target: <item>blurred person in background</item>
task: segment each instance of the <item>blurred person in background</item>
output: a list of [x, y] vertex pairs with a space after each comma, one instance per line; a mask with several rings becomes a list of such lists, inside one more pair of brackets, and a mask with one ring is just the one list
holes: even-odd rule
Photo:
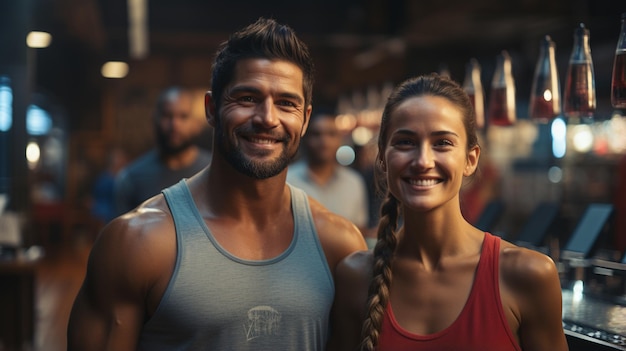
[[127, 156], [123, 149], [119, 147], [113, 147], [109, 151], [105, 168], [95, 179], [91, 189], [91, 198], [90, 206], [92, 215], [97, 222], [99, 227], [103, 226], [117, 216], [117, 212], [115, 198], [115, 179], [120, 170], [128, 164]]
[[288, 26], [262, 18], [234, 34], [219, 48], [213, 65], [211, 90], [205, 97], [207, 120], [214, 130], [211, 164], [195, 175], [168, 188], [130, 212], [113, 220], [100, 234], [91, 251], [86, 276], [71, 313], [68, 330], [68, 350], [217, 350], [264, 351], [282, 350], [323, 351], [328, 338], [330, 312], [333, 300], [335, 266], [349, 254], [367, 247], [356, 225], [326, 209], [303, 191], [286, 183], [287, 167], [297, 151], [308, 124], [311, 111], [314, 66], [307, 47]]
[[366, 185], [368, 200], [368, 218], [367, 229], [362, 231], [369, 249], [374, 249], [377, 239], [378, 222], [380, 217], [379, 211], [385, 194], [381, 192], [376, 183], [375, 170], [375, 163], [377, 155], [378, 145], [373, 137], [369, 142], [364, 145], [355, 147], [356, 155], [355, 168], [362, 176]]
[[312, 114], [307, 133], [302, 140], [303, 158], [295, 162], [288, 167], [287, 182], [304, 190], [307, 194], [321, 203], [331, 211], [346, 218], [356, 225], [363, 233], [367, 227], [369, 213], [368, 204], [367, 189], [363, 178], [360, 173], [346, 166], [339, 164], [336, 157], [337, 151], [341, 145], [342, 137], [335, 123], [335, 115], [326, 111]]
[[163, 189], [178, 182], [180, 179], [189, 177], [206, 167], [210, 161], [210, 152], [198, 146], [197, 141], [202, 132], [203, 127], [199, 122], [197, 117], [193, 115], [193, 96], [190, 91], [180, 87], [170, 87], [161, 92], [157, 100], [153, 119], [155, 131], [156, 146], [120, 171], [115, 180], [115, 191], [116, 215], [120, 215], [134, 208], [147, 199], [157, 194]]

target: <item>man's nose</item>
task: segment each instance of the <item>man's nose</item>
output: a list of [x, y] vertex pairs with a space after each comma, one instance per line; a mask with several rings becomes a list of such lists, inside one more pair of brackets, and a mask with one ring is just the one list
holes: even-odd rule
[[260, 103], [257, 106], [253, 120], [254, 123], [257, 123], [268, 129], [276, 127], [279, 123], [278, 113], [275, 105], [272, 99], [270, 98], [264, 100]]

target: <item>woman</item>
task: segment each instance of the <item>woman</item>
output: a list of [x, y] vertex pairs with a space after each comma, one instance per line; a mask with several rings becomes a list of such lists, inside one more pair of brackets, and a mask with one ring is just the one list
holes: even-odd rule
[[333, 334], [329, 346], [330, 350], [498, 350], [568, 350], [561, 319], [561, 291], [556, 267], [550, 258], [537, 252], [521, 248], [474, 227], [461, 215], [459, 193], [464, 178], [472, 175], [477, 167], [480, 154], [472, 105], [467, 96], [457, 84], [443, 76], [431, 75], [407, 80], [396, 88], [389, 98], [383, 113], [378, 143], [377, 165], [386, 180], [387, 190], [381, 209], [377, 244], [374, 251], [360, 252], [347, 257], [338, 268], [335, 304], [333, 311]]

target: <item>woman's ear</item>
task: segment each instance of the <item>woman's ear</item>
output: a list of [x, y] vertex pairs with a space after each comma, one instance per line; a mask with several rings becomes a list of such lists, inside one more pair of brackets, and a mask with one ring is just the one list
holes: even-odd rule
[[480, 155], [480, 147], [476, 144], [468, 153], [465, 167], [464, 172], [463, 171], [464, 176], [470, 176], [475, 172], [478, 165], [478, 163]]
[[216, 109], [215, 103], [212, 96], [212, 92], [208, 90], [205, 94], [205, 112], [207, 121], [211, 127], [215, 127]]

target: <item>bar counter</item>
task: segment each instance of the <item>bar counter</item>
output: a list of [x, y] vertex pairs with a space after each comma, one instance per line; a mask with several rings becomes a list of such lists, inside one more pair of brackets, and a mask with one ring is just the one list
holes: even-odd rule
[[563, 302], [563, 325], [568, 342], [571, 351], [583, 350], [587, 351], [626, 350], [626, 306], [569, 290], [562, 290]]

